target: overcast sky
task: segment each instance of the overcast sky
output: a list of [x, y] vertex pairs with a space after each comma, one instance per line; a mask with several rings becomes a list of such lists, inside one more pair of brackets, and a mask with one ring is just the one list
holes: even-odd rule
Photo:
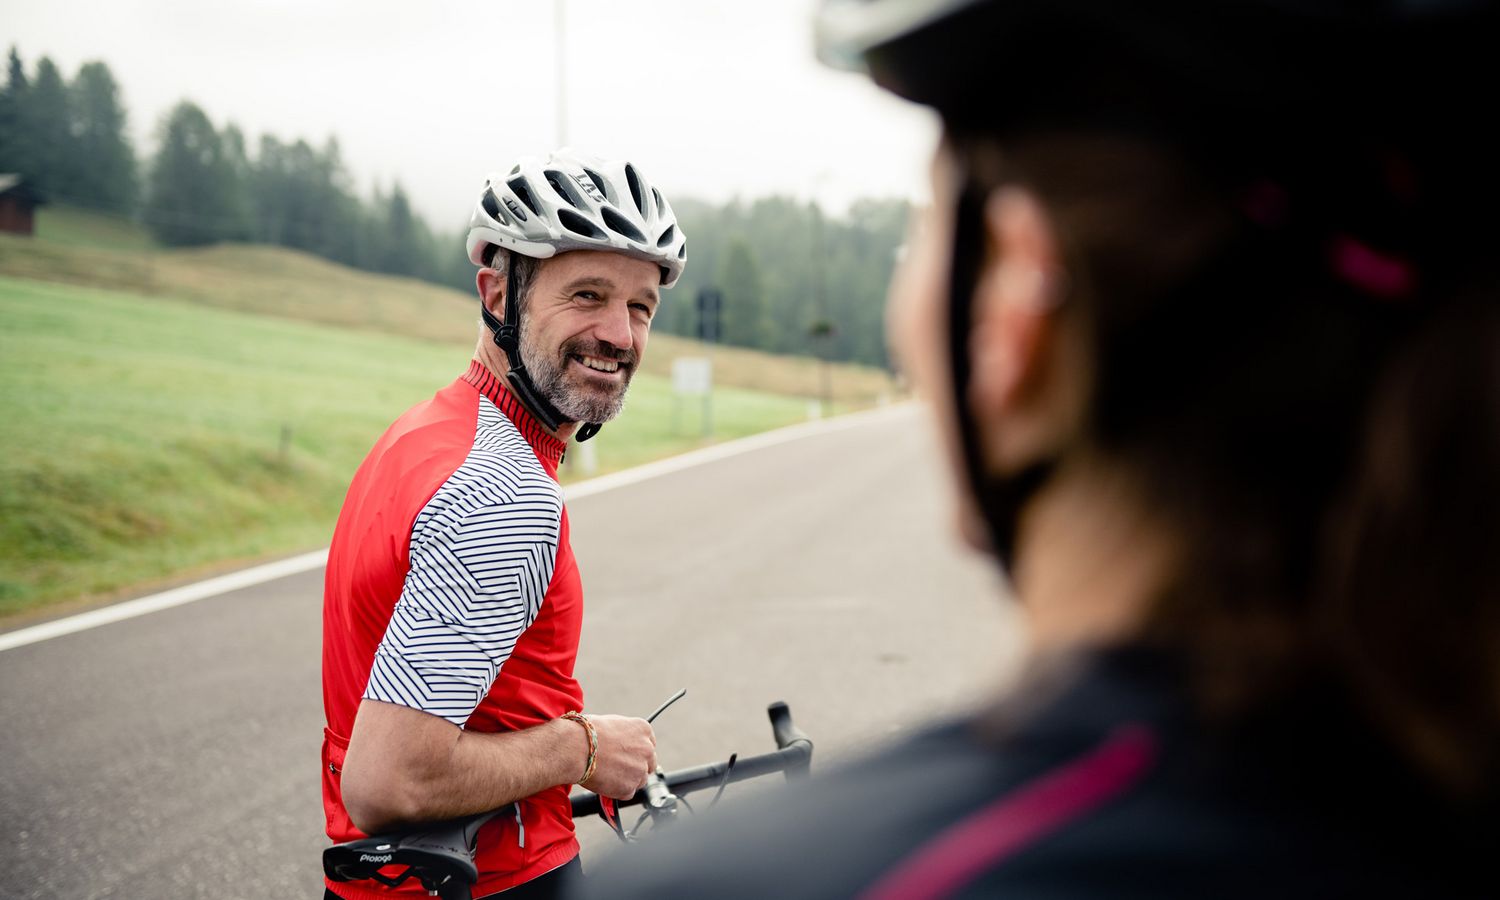
[[[83, 61], [104, 60], [121, 84], [138, 152], [149, 152], [161, 116], [181, 98], [197, 102], [217, 124], [237, 123], [254, 149], [261, 133], [318, 143], [335, 134], [362, 193], [398, 178], [433, 225], [445, 231], [463, 225], [486, 172], [507, 167], [516, 156], [550, 150], [559, 139], [555, 0], [366, 0], [343, 3], [313, 0], [0, 0], [1, 37], [18, 48], [30, 72], [45, 54], [71, 79]], [[597, 155], [632, 159], [668, 195], [722, 200], [778, 192], [816, 198], [835, 211], [857, 196], [921, 196], [936, 126], [926, 112], [882, 94], [859, 77], [825, 70], [812, 58], [809, 23], [816, 0], [565, 0], [565, 136], [569, 144]]]

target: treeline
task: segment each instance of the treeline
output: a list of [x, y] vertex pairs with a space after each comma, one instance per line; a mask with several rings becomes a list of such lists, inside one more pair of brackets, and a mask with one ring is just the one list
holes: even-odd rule
[[457, 232], [439, 237], [416, 212], [399, 182], [364, 199], [358, 196], [335, 137], [318, 146], [263, 134], [253, 146], [232, 122], [218, 127], [198, 105], [184, 99], [159, 122], [155, 154], [142, 161], [129, 138], [126, 108], [117, 82], [104, 62], [88, 62], [69, 80], [44, 56], [30, 74], [14, 46], [10, 51], [6, 81], [0, 96], [0, 171], [20, 173], [49, 202], [127, 216], [145, 225], [157, 241], [168, 246], [194, 246], [226, 241], [246, 241], [290, 247], [361, 269], [428, 280], [470, 290], [473, 276]]
[[229, 241], [253, 242], [294, 248], [361, 269], [449, 284], [464, 290], [472, 289], [473, 271], [464, 255], [458, 233], [438, 237], [414, 209], [399, 182], [363, 201], [356, 194], [336, 138], [330, 137], [318, 148], [303, 140], [287, 143], [272, 135], [262, 135], [252, 153], [241, 131], [232, 123], [218, 129], [200, 108], [185, 100], [170, 111], [159, 128], [159, 147], [146, 181], [146, 197], [138, 215], [160, 242], [174, 247]]
[[29, 77], [16, 50], [11, 48], [6, 83], [0, 94], [0, 171], [21, 174], [46, 197], [87, 199], [89, 208], [118, 213], [134, 212], [139, 196], [137, 159], [126, 134], [126, 117], [115, 80], [105, 64], [93, 61], [82, 66], [71, 81], [65, 81], [55, 64], [44, 56]]
[[905, 200], [857, 200], [843, 219], [828, 219], [816, 205], [779, 196], [718, 206], [688, 199], [673, 204], [688, 240], [689, 265], [663, 312], [660, 326], [673, 333], [694, 334], [699, 324], [694, 301], [701, 288], [712, 286], [722, 291], [722, 334], [726, 343], [783, 353], [804, 354], [883, 366], [888, 364], [883, 323], [884, 301], [897, 253], [905, 234], [908, 206]]
[[[436, 232], [416, 213], [399, 182], [360, 198], [335, 137], [316, 145], [263, 134], [252, 144], [233, 122], [217, 126], [199, 106], [184, 99], [159, 122], [154, 156], [139, 157], [129, 138], [126, 109], [117, 82], [104, 62], [86, 62], [69, 81], [46, 56], [28, 73], [16, 49], [11, 48], [6, 82], [0, 93], [0, 172], [19, 172], [47, 201], [125, 216], [142, 223], [165, 246], [193, 246], [225, 241], [245, 241], [290, 247], [365, 270], [418, 278], [471, 291], [474, 273], [463, 252], [463, 229]], [[908, 211], [904, 201], [859, 201], [843, 219], [829, 219], [815, 205], [777, 197], [718, 205], [676, 197], [673, 202], [689, 242], [689, 266], [656, 326], [672, 333], [696, 335], [699, 325], [694, 299], [702, 288], [715, 287], [723, 293], [722, 340], [740, 346], [881, 365], [887, 363], [880, 311]]]

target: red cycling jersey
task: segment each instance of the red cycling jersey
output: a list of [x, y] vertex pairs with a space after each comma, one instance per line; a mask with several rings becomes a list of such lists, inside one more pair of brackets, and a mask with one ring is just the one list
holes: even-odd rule
[[[325, 580], [323, 651], [324, 732], [322, 781], [327, 834], [337, 843], [365, 836], [349, 820], [340, 792], [340, 775], [356, 712], [363, 698], [414, 707], [476, 732], [513, 731], [535, 726], [583, 706], [582, 689], [573, 676], [582, 617], [582, 592], [556, 472], [566, 444], [543, 430], [493, 374], [475, 360], [462, 377], [398, 419], [378, 441], [354, 476], [331, 542]], [[519, 885], [570, 861], [578, 852], [568, 798], [568, 785], [549, 788], [518, 803], [518, 816], [493, 820], [478, 835], [476, 897]], [[329, 889], [348, 899], [426, 895], [414, 879], [398, 889], [328, 882]]]

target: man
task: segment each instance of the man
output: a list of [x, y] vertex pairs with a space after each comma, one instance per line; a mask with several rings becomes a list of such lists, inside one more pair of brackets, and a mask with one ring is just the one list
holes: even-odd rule
[[[629, 162], [606, 162], [562, 150], [545, 159], [528, 158], [488, 179], [472, 217], [466, 246], [477, 273], [483, 325], [473, 361], [462, 377], [398, 419], [376, 444], [354, 477], [331, 543], [325, 586], [323, 795], [328, 834], [336, 843], [420, 822], [447, 819], [516, 804], [516, 816], [495, 818], [478, 835], [476, 898], [518, 887], [513, 896], [547, 896], [578, 857], [567, 794], [574, 782], [613, 799], [631, 796], [656, 766], [652, 728], [638, 718], [583, 714], [583, 694], [573, 675], [582, 615], [581, 588], [556, 472], [570, 436], [584, 441], [618, 413], [647, 341], [660, 290], [674, 285], [685, 264], [685, 241], [665, 200]], [[349, 899], [393, 895], [374, 884], [328, 883], [329, 895]], [[423, 894], [414, 880], [395, 893]]]

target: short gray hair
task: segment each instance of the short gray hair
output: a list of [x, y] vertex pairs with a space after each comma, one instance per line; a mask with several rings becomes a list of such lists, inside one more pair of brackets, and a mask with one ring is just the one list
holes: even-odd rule
[[504, 251], [496, 245], [491, 245], [485, 253], [485, 262], [487, 267], [495, 269], [503, 278], [508, 276], [508, 266], [515, 265], [516, 287], [523, 312], [529, 297], [530, 290], [541, 264], [542, 260], [510, 251]]

